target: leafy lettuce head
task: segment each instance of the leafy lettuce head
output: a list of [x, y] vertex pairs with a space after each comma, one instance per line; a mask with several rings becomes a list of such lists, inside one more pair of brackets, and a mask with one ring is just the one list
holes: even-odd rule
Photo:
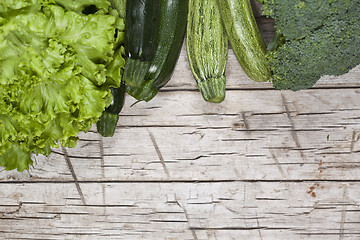
[[103, 0], [0, 0], [0, 154], [0, 165], [7, 170], [16, 169], [20, 171], [27, 169], [32, 162], [31, 153], [49, 155], [51, 147], [57, 147], [59, 143], [67, 147], [75, 147], [77, 140], [77, 134], [81, 131], [88, 131], [92, 125], [97, 122], [103, 111], [111, 102], [111, 94], [109, 87], [119, 87], [124, 64], [122, 43], [124, 24], [117, 12], [110, 7], [110, 2]]

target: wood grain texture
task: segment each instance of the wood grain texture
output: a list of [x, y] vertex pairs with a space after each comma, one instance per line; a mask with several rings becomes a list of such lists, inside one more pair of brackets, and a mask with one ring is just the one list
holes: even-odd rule
[[[135, 100], [128, 96], [114, 138], [104, 138], [98, 135], [94, 126], [89, 133], [80, 133], [78, 146], [71, 149], [57, 148], [47, 157], [36, 155], [34, 167], [22, 173], [0, 171], [0, 239], [181, 239], [198, 239], [321, 240], [351, 240], [360, 239], [360, 109], [360, 66], [339, 77], [324, 76], [313, 88], [296, 92], [274, 90], [270, 83], [254, 83], [244, 73], [230, 48], [227, 70], [227, 96], [222, 104], [212, 104], [204, 102], [192, 77], [187, 61], [185, 48], [183, 49], [173, 77], [167, 86], [149, 103], [141, 102], [134, 105]], [[273, 21], [260, 16], [257, 7], [256, 14], [266, 41], [272, 39]]]
[[[328, 182], [256, 182], [232, 181], [230, 182], [209, 182], [195, 183], [177, 182], [84, 182], [80, 184], [88, 203], [84, 206], [72, 182], [52, 183], [1, 183], [2, 196], [0, 232], [4, 239], [244, 239], [359, 239], [359, 182], [340, 183]], [[315, 197], [310, 193], [316, 193]]]

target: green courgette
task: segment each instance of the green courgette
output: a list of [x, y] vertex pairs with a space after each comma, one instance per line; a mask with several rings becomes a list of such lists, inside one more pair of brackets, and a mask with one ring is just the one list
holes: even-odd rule
[[144, 78], [144, 82], [141, 86], [136, 88], [129, 86], [127, 92], [138, 100], [150, 101], [163, 86], [170, 80], [180, 53], [184, 38], [186, 28], [188, 7], [188, 0], [161, 0], [159, 33], [156, 51]]
[[[112, 87], [110, 88], [112, 96], [112, 101], [110, 105], [103, 111], [102, 115], [96, 124], [98, 133], [105, 137], [113, 137], [119, 118], [119, 114], [124, 106], [125, 99], [126, 87], [124, 80], [122, 78], [124, 70], [123, 68], [119, 69], [113, 66], [123, 66], [126, 64], [124, 62], [120, 63], [116, 61], [124, 61], [124, 58], [114, 58], [114, 61], [110, 63], [107, 67], [113, 79], [122, 79], [120, 87], [116, 88]], [[117, 49], [114, 54], [120, 54], [123, 56], [125, 55], [125, 51], [123, 46], [124, 42], [124, 36], [123, 32], [117, 32], [116, 35], [118, 41], [116, 46], [113, 46]], [[124, 17], [126, 0], [111, 0], [112, 7], [117, 10], [117, 12], [122, 19], [123, 15]], [[123, 14], [121, 17], [121, 13]]]
[[127, 0], [126, 5], [125, 30], [125, 49], [127, 57], [124, 74], [124, 80], [129, 87], [140, 87], [143, 81], [143, 79], [150, 65], [150, 62], [155, 53], [159, 28], [160, 12], [160, 0]]
[[203, 97], [207, 101], [216, 103], [224, 101], [225, 96], [226, 82], [225, 73], [228, 51], [228, 42], [225, 31], [222, 24], [220, 15], [216, 0], [190, 0], [188, 17], [186, 41], [188, 60], [190, 67], [199, 89]]
[[106, 108], [96, 125], [98, 133], [99, 133], [104, 137], [111, 137], [114, 135], [115, 129], [119, 119], [119, 114], [121, 111], [124, 105], [125, 100], [126, 86], [124, 82], [122, 82], [120, 87], [118, 88], [110, 88], [111, 92], [113, 96], [113, 100], [111, 104]]
[[217, 0], [224, 26], [226, 30], [229, 41], [236, 56], [245, 73], [253, 80], [259, 82], [269, 81], [271, 74], [266, 58], [266, 46], [256, 23], [251, 6], [250, 0]]

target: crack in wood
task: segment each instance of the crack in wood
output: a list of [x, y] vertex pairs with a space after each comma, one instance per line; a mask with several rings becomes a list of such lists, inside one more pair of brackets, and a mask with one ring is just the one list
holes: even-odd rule
[[264, 240], [263, 239], [260, 226], [259, 219], [257, 211], [255, 211], [256, 215], [256, 219], [258, 230], [258, 232], [260, 240]]
[[63, 150], [65, 160], [73, 178], [77, 191], [84, 206], [86, 205], [85, 197], [84, 196], [78, 180], [74, 169], [68, 154], [66, 148], [62, 146], [62, 152]]
[[277, 198], [263, 197], [256, 197], [255, 200], [264, 201], [284, 201], [287, 199], [281, 198]]
[[336, 112], [305, 112], [303, 113], [297, 113], [298, 116], [315, 116], [328, 115], [332, 115]]
[[168, 178], [170, 178], [169, 170], [168, 169], [165, 163], [164, 159], [157, 143], [155, 138], [153, 134], [148, 130], [148, 133], [151, 139], [152, 143], [159, 158], [163, 168]]
[[[83, 156], [75, 155], [71, 155], [67, 153], [68, 154], [67, 156], [68, 158], [83, 159], [94, 159], [96, 160], [101, 159], [101, 156]], [[61, 155], [59, 156], [63, 156], [66, 154], [63, 152], [57, 151], [56, 149], [52, 149], [51, 152], [52, 154]]]
[[242, 110], [241, 115], [241, 116], [246, 130], [248, 134], [250, 129], [249, 125], [248, 120], [248, 118], [251, 116], [247, 116], [245, 112], [243, 111]]
[[220, 116], [218, 117], [225, 116], [235, 116], [238, 114], [222, 113], [214, 113], [208, 112], [210, 113], [205, 113], [197, 114], [199, 113], [191, 114], [182, 114], [181, 115], [179, 114], [175, 116], [179, 117], [195, 117], [212, 116]]
[[60, 215], [58, 214], [53, 215], [55, 216], [16, 216], [13, 218], [9, 218], [7, 217], [1, 218], [2, 220], [6, 219], [7, 220], [11, 220], [15, 219], [20, 220], [25, 220], [29, 219], [34, 220], [45, 220], [60, 219]]
[[91, 216], [91, 213], [87, 212], [78, 212], [80, 211], [73, 212], [57, 211], [38, 211], [39, 214], [44, 214], [55, 215], [53, 214], [58, 215], [74, 215], [79, 216], [77, 215], [82, 216]]
[[354, 147], [355, 143], [359, 140], [360, 136], [356, 134], [358, 133], [356, 132], [358, 131], [354, 130], [353, 129], [352, 136], [350, 147], [350, 152], [352, 153], [354, 151]]
[[284, 94], [282, 92], [281, 94], [282, 100], [283, 106], [284, 106], [287, 117], [289, 120], [291, 127], [291, 131], [292, 137], [300, 154], [300, 155], [304, 162], [305, 162], [305, 156], [302, 150], [301, 150], [302, 148], [299, 140], [298, 137], [296, 129], [294, 120], [289, 109], [288, 102]]
[[100, 139], [99, 144], [100, 153], [101, 161], [100, 160], [101, 166], [101, 177], [104, 178], [105, 178], [105, 171], [104, 164], [105, 166], [104, 157], [104, 151], [103, 138], [101, 135]]
[[[275, 163], [275, 164], [279, 171], [282, 177], [286, 180], [287, 180], [287, 176], [284, 171], [282, 167], [282, 166], [273, 152], [273, 151], [270, 150], [270, 153], [272, 158]], [[287, 184], [286, 187], [288, 188]]]
[[239, 153], [239, 152], [213, 152], [215, 153], [210, 153], [207, 155], [212, 156], [217, 156], [232, 155], [244, 155]]
[[171, 220], [157, 219], [148, 220], [151, 222], [168, 223], [187, 223], [187, 220]]
[[[342, 207], [342, 211], [340, 224], [339, 235], [339, 240], [343, 240], [344, 238], [344, 227], [346, 215], [346, 205], [345, 203]], [[343, 200], [345, 200], [347, 192], [347, 187], [348, 186], [344, 185], [343, 196]]]
[[219, 141], [230, 142], [240, 142], [255, 141], [262, 139], [260, 138], [225, 138], [227, 139], [222, 139]]
[[[99, 205], [95, 204], [87, 204], [86, 207], [95, 208], [138, 208], [138, 205], [134, 204], [108, 204], [104, 205], [100, 204]], [[84, 205], [76, 204], [68, 204], [68, 206], [72, 206], [81, 207]], [[57, 206], [55, 205], [50, 205], [53, 206]]]
[[232, 165], [234, 165], [233, 170], [235, 174], [238, 179], [241, 179], [242, 177], [239, 171], [236, 166], [235, 162], [233, 161], [234, 164]]
[[321, 97], [317, 96], [314, 92], [309, 92], [310, 95], [315, 98], [319, 101], [326, 105], [331, 106], [330, 102], [329, 102], [325, 100]]
[[277, 228], [275, 227], [194, 227], [191, 229], [199, 231], [203, 230], [206, 231], [230, 231], [228, 230], [237, 231], [255, 230], [260, 230], [258, 229], [265, 230], [292, 230], [292, 228], [288, 227]]
[[192, 158], [177, 158], [174, 160], [187, 161], [191, 161], [198, 160], [202, 158], [207, 158], [211, 156], [208, 155], [202, 155]]
[[232, 209], [224, 204], [222, 203], [221, 203], [223, 207], [229, 211], [230, 212], [236, 214], [240, 214], [240, 212], [236, 210]]
[[17, 206], [17, 209], [13, 211], [6, 212], [3, 214], [8, 215], [19, 213], [23, 205], [23, 201], [22, 203], [21, 200]]
[[[104, 150], [104, 145], [103, 136], [100, 136], [99, 146], [101, 159], [101, 177], [104, 178], [105, 178], [105, 167]], [[105, 207], [107, 201], [106, 200], [106, 195], [105, 184], [102, 184], [102, 202]], [[104, 208], [104, 216], [107, 216], [107, 208]]]
[[336, 165], [328, 165], [331, 163], [327, 163], [327, 166], [325, 166], [319, 167], [319, 170], [336, 169], [355, 169], [360, 167], [360, 164], [356, 164], [352, 163], [348, 164], [345, 163], [341, 165], [342, 164]]
[[204, 130], [216, 130], [229, 129], [233, 129], [230, 127], [223, 127], [219, 126], [221, 127], [215, 127], [208, 126], [204, 127], [197, 127], [197, 129]]
[[266, 155], [264, 154], [245, 154], [245, 157], [250, 158], [255, 158], [266, 157]]
[[181, 204], [180, 204], [179, 200], [176, 200], [176, 204], [183, 210], [186, 220], [187, 220], [188, 228], [191, 232], [193, 236], [194, 240], [198, 240], [198, 239], [195, 229], [192, 227], [191, 226], [189, 221], [190, 219], [187, 211], [185, 207]]
[[190, 132], [185, 132], [180, 135], [199, 135], [201, 140], [202, 139], [203, 139], [205, 135], [206, 134], [199, 132], [201, 131], [194, 131]]

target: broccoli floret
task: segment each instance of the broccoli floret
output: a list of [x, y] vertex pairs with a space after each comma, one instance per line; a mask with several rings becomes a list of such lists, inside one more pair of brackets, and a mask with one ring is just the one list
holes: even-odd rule
[[276, 36], [269, 46], [268, 60], [273, 73], [272, 82], [275, 88], [280, 89], [290, 89], [295, 91], [308, 88], [314, 85], [321, 76], [326, 75], [341, 75], [346, 73], [360, 63], [360, 0], [330, 0], [324, 1], [306, 0], [265, 0], [263, 3], [263, 13], [268, 16], [274, 18], [276, 29]]

